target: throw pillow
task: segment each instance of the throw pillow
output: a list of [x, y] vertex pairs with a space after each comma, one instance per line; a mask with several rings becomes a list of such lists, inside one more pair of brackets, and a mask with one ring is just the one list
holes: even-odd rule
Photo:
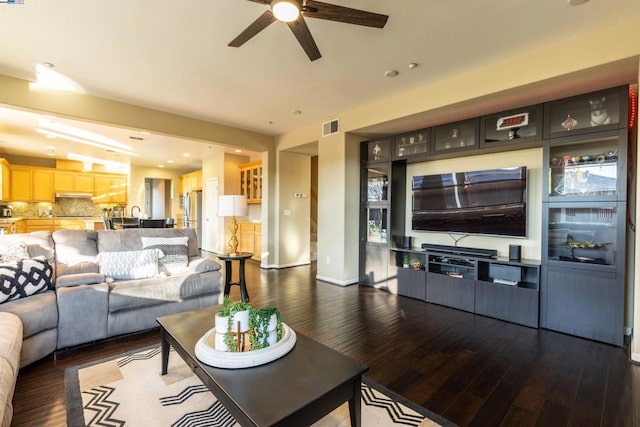
[[167, 238], [155, 237], [141, 237], [143, 248], [148, 249], [160, 249], [164, 255], [159, 260], [159, 270], [166, 274], [178, 274], [188, 271], [187, 267], [188, 261], [188, 237], [171, 237]]
[[142, 249], [144, 250], [113, 252], [102, 252], [97, 256], [100, 272], [103, 276], [116, 280], [121, 280], [140, 279], [154, 277], [158, 275], [158, 251], [155, 249]]
[[39, 293], [44, 292], [52, 288], [52, 283], [53, 269], [44, 256], [39, 257], [29, 258], [0, 263], [0, 303], [30, 296]]
[[5, 262], [9, 262], [29, 258], [28, 248], [25, 242], [20, 242], [10, 246], [3, 250], [0, 256], [0, 261]]

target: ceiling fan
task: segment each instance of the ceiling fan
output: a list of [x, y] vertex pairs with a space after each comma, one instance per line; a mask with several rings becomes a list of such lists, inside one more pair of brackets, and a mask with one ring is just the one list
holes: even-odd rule
[[258, 3], [269, 5], [271, 9], [267, 10], [227, 45], [233, 47], [240, 47], [258, 33], [277, 20], [287, 23], [289, 27], [311, 61], [318, 60], [322, 56], [305, 21], [304, 17], [321, 19], [378, 28], [384, 28], [389, 16], [312, 0], [248, 0]]

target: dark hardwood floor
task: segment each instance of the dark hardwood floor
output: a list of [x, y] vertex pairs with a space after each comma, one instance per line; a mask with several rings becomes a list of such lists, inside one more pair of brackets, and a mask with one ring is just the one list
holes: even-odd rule
[[[538, 330], [386, 293], [369, 287], [356, 286], [343, 287], [315, 281], [315, 265], [278, 270], [261, 270], [256, 263], [248, 262], [247, 279], [252, 304], [257, 307], [273, 305], [279, 308], [286, 323], [295, 329], [370, 366], [369, 378], [460, 425], [467, 426], [640, 426], [638, 393], [640, 367], [628, 362], [627, 350], [545, 330]], [[14, 426], [66, 426], [63, 376], [66, 368], [160, 342], [158, 330], [146, 332], [64, 351], [26, 367], [20, 373], [14, 398]], [[234, 286], [231, 299], [239, 299], [238, 289]]]

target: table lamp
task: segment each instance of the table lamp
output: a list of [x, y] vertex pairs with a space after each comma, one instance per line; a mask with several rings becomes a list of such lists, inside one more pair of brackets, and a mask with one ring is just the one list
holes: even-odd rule
[[224, 195], [219, 197], [218, 216], [225, 217], [233, 217], [229, 224], [229, 228], [230, 238], [228, 243], [230, 255], [234, 256], [238, 254], [237, 250], [238, 244], [237, 234], [238, 226], [236, 219], [236, 216], [246, 216], [248, 213], [247, 197], [243, 195]]

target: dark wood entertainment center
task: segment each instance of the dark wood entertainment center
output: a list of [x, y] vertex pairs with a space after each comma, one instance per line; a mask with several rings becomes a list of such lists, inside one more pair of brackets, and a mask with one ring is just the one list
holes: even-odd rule
[[[624, 321], [626, 246], [627, 224], [627, 180], [634, 175], [627, 170], [635, 161], [635, 152], [629, 142], [633, 116], [630, 112], [631, 89], [627, 85], [590, 93], [436, 126], [378, 140], [362, 142], [361, 149], [360, 245], [360, 283], [396, 292], [401, 295], [537, 328], [545, 328], [621, 346], [624, 338]], [[407, 247], [405, 237], [412, 225], [405, 223], [408, 195], [407, 164], [442, 159], [541, 147], [543, 152], [542, 191], [542, 240], [539, 260], [513, 260], [495, 257], [491, 252], [474, 253], [474, 248], [431, 246], [423, 249]]]

